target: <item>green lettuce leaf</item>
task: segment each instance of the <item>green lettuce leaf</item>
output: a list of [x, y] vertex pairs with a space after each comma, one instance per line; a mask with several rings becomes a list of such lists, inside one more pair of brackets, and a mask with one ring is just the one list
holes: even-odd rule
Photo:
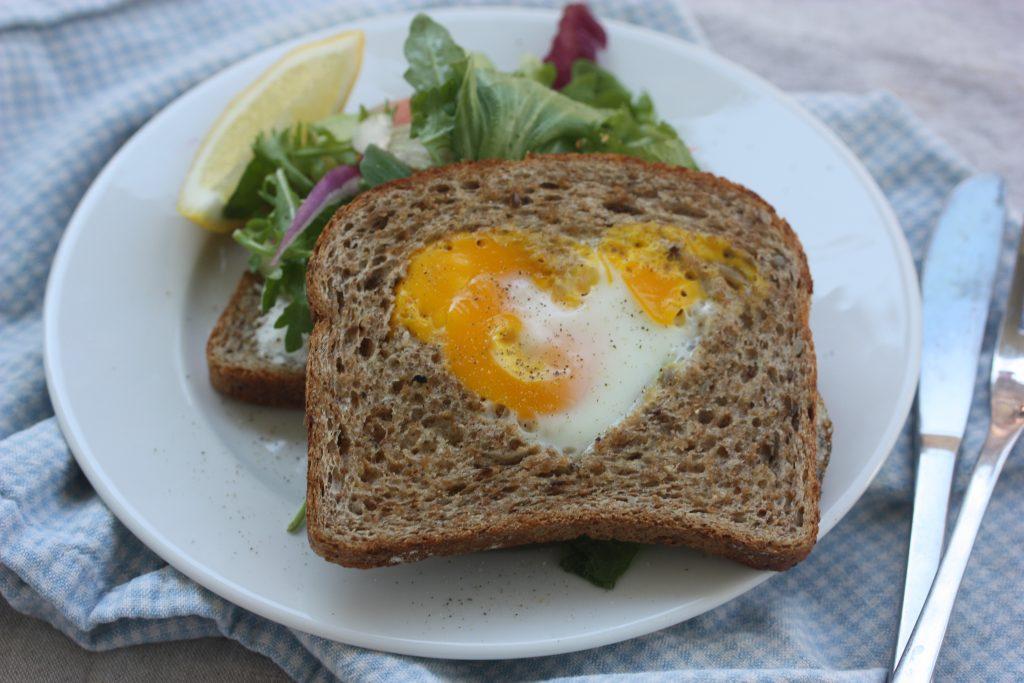
[[557, 75], [555, 65], [549, 62], [544, 62], [534, 55], [527, 54], [522, 57], [519, 68], [514, 73], [514, 75], [528, 78], [537, 82], [546, 87], [550, 88], [554, 82]]
[[617, 109], [621, 107], [630, 107], [632, 103], [632, 95], [611, 73], [589, 60], [580, 59], [573, 63], [571, 80], [561, 90], [562, 94], [576, 101], [599, 108], [608, 109]]
[[413, 173], [411, 168], [392, 154], [372, 144], [367, 147], [359, 166], [360, 175], [366, 187], [370, 188], [394, 180], [407, 177]]
[[439, 88], [415, 92], [410, 101], [412, 116], [411, 135], [427, 148], [434, 165], [443, 165], [455, 161], [455, 154], [452, 145], [452, 134], [455, 123], [456, 96], [461, 81], [452, 79]]
[[696, 169], [696, 165], [687, 147], [679, 137], [674, 128], [658, 119], [650, 98], [645, 92], [634, 99], [631, 94], [613, 75], [596, 64], [586, 60], [578, 60], [573, 64], [572, 79], [560, 92], [576, 101], [607, 111], [609, 115], [600, 129], [591, 133], [578, 146], [579, 151], [620, 153], [652, 161]]
[[465, 67], [467, 57], [465, 51], [455, 43], [450, 34], [444, 27], [423, 14], [418, 14], [412, 21], [407, 39], [403, 49], [409, 65], [403, 77], [418, 91], [439, 88], [449, 81], [460, 79]]
[[608, 116], [605, 112], [579, 103], [529, 78], [498, 72], [472, 55], [457, 97], [453, 135], [453, 149], [457, 158], [470, 160], [490, 158], [521, 159], [529, 152], [541, 153], [572, 150], [576, 140], [593, 133]]
[[483, 55], [467, 54], [439, 24], [422, 15], [415, 19], [404, 49], [411, 63], [405, 77], [416, 90], [411, 100], [412, 121], [411, 134], [426, 147], [435, 166], [457, 161], [490, 158], [520, 159], [528, 153], [575, 151], [586, 152], [615, 152], [659, 162], [696, 168], [688, 149], [673, 128], [658, 119], [648, 95], [634, 96], [610, 73], [587, 59], [573, 64], [572, 79], [560, 92], [549, 88], [554, 76], [554, 66], [526, 56], [516, 72], [500, 73]]
[[564, 543], [564, 553], [559, 565], [566, 571], [575, 574], [602, 588], [609, 590], [613, 588], [618, 580], [629, 567], [640, 548], [639, 544], [609, 540], [597, 540], [584, 536]]

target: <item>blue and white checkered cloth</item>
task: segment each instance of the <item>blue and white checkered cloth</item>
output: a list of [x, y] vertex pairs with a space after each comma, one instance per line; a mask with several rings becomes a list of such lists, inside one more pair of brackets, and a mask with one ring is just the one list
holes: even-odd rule
[[[85, 648], [96, 649], [221, 634], [271, 658], [294, 678], [304, 680], [552, 679], [633, 676], [645, 680], [882, 679], [896, 630], [910, 511], [912, 472], [909, 432], [904, 433], [891, 457], [863, 498], [805, 562], [746, 595], [696, 619], [641, 638], [587, 652], [529, 660], [480, 662], [438, 661], [376, 653], [306, 635], [256, 617], [191, 582], [154, 555], [110, 514], [79, 471], [52, 415], [43, 378], [41, 312], [45, 280], [54, 249], [73, 208], [103, 164], [134, 130], [181, 91], [248, 53], [326, 25], [378, 13], [434, 5], [413, 0], [355, 1], [308, 0], [300, 5], [269, 0], [128, 3], [123, 0], [40, 0], [0, 5], [0, 592], [19, 611], [46, 620]], [[938, 670], [941, 679], [1024, 679], [1024, 543], [1024, 467], [1016, 456], [1010, 460], [985, 521], [957, 605]], [[918, 259], [946, 194], [970, 169], [890, 95], [814, 94], [801, 97], [802, 103], [834, 129], [861, 158], [893, 204]], [[677, 3], [661, 0], [654, 2], [594, 2], [598, 14], [646, 25], [691, 40], [700, 40], [700, 30]], [[977, 402], [965, 452], [975, 452], [984, 422], [984, 395]], [[966, 458], [958, 475], [957, 496], [971, 462]], [[1006, 291], [1006, 264], [999, 285]]]

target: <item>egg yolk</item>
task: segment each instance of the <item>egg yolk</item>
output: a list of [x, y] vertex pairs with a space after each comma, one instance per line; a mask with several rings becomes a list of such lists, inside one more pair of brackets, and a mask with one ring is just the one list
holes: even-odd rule
[[420, 250], [411, 260], [407, 274], [396, 291], [396, 308], [394, 320], [401, 322], [422, 341], [430, 342], [443, 335], [452, 300], [475, 278], [481, 275], [530, 278], [541, 290], [551, 293], [556, 302], [575, 307], [597, 277], [583, 263], [584, 250], [575, 248], [577, 267], [573, 272], [559, 271], [532, 245], [524, 234], [507, 232], [488, 233], [459, 233]]
[[756, 267], [723, 238], [690, 232], [676, 226], [651, 223], [637, 223], [609, 227], [596, 245], [570, 240], [542, 241], [538, 236], [509, 230], [454, 234], [425, 247], [412, 256], [405, 278], [398, 284], [393, 322], [404, 326], [423, 342], [440, 344], [451, 372], [472, 392], [510, 408], [522, 419], [561, 412], [587, 389], [586, 358], [570, 335], [551, 333], [542, 344], [525, 342], [521, 322], [506, 296], [504, 283], [512, 279], [527, 279], [559, 305], [570, 309], [580, 305], [589, 289], [603, 279], [611, 281], [611, 269], [617, 272], [638, 305], [651, 320], [664, 327], [684, 322], [687, 308], [708, 297], [702, 280], [709, 276], [703, 264], [715, 263], [753, 284], [757, 278]]
[[683, 322], [688, 307], [706, 298], [706, 293], [700, 281], [701, 273], [700, 263], [716, 263], [734, 269], [750, 282], [756, 277], [756, 269], [751, 262], [734, 251], [728, 241], [720, 237], [689, 232], [675, 226], [652, 223], [638, 223], [615, 226], [606, 231], [598, 247], [601, 257], [618, 270], [634, 298], [647, 315], [657, 323], [664, 326]]
[[422, 341], [431, 341], [444, 332], [451, 304], [457, 295], [464, 291], [471, 280], [483, 274], [497, 275], [519, 274], [541, 278], [545, 275], [520, 239], [502, 239], [497, 235], [477, 235], [464, 233], [430, 246], [416, 254], [410, 263], [407, 275], [396, 292], [396, 317]]
[[493, 276], [483, 275], [472, 280], [451, 303], [446, 324], [445, 352], [451, 370], [467, 388], [489, 399], [510, 407], [521, 419], [531, 419], [537, 415], [557, 412], [571, 403], [575, 394], [582, 390], [585, 377], [571, 362], [565, 339], [526, 350], [520, 341], [521, 321], [505, 309], [505, 298], [500, 284]]
[[568, 364], [568, 350], [554, 346], [526, 351], [519, 342], [521, 323], [507, 308], [499, 279], [524, 276], [564, 306], [577, 306], [591, 278], [578, 278], [575, 286], [566, 287], [566, 273], [558, 274], [521, 234], [496, 232], [475, 234], [461, 233], [424, 248], [411, 259], [407, 275], [397, 289], [394, 320], [404, 325], [423, 342], [441, 342], [451, 370], [468, 388], [515, 411], [522, 419], [530, 419], [538, 413], [555, 412], [570, 402], [583, 377]]

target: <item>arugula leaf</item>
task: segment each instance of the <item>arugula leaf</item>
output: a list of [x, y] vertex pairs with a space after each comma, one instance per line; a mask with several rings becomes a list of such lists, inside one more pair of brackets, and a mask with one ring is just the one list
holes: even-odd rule
[[274, 277], [273, 269], [269, 264], [276, 250], [277, 245], [292, 220], [300, 200], [292, 188], [283, 169], [279, 168], [271, 174], [265, 177], [257, 193], [259, 200], [272, 208], [265, 216], [260, 216], [249, 220], [242, 229], [234, 231], [232, 237], [250, 252], [250, 268], [268, 278]]
[[410, 66], [404, 74], [404, 79], [418, 91], [439, 88], [449, 81], [460, 79], [465, 68], [466, 52], [456, 44], [447, 30], [424, 14], [418, 14], [412, 21], [409, 34], [404, 45], [404, 53]]
[[359, 171], [365, 185], [369, 188], [397, 179], [408, 177], [412, 172], [411, 168], [392, 154], [372, 144], [367, 147], [359, 166]]
[[264, 281], [264, 287], [261, 296], [261, 312], [265, 314], [272, 309], [281, 290], [281, 280], [278, 278]]
[[565, 553], [560, 562], [562, 569], [570, 573], [576, 574], [597, 586], [610, 590], [614, 587], [617, 581], [628, 568], [640, 548], [639, 544], [617, 541], [602, 541], [583, 536], [564, 544]]
[[472, 55], [462, 84], [458, 93], [453, 134], [453, 149], [459, 159], [477, 159], [494, 158], [521, 159], [529, 152], [552, 152], [572, 149], [576, 140], [594, 131], [607, 117], [606, 113], [574, 101], [530, 79], [498, 72]]
[[282, 313], [274, 323], [274, 328], [285, 328], [285, 349], [289, 352], [295, 351], [302, 347], [304, 335], [312, 331], [312, 322], [307, 299], [305, 284], [306, 264], [293, 261], [282, 265], [280, 269], [280, 290], [284, 292], [289, 301]]
[[308, 129], [301, 124], [294, 127], [285, 129], [277, 133], [267, 135], [260, 133], [253, 146], [254, 159], [261, 159], [268, 163], [274, 168], [284, 171], [291, 183], [304, 193], [309, 191], [315, 183], [304, 170], [300, 168], [290, 153], [300, 147], [306, 139]]
[[266, 203], [259, 197], [259, 192], [265, 178], [276, 170], [272, 162], [264, 157], [254, 156], [244, 170], [237, 186], [224, 207], [223, 214], [225, 218], [234, 219], [245, 219], [266, 210]]
[[337, 114], [315, 124], [301, 124], [268, 134], [259, 134], [253, 144], [253, 157], [244, 170], [239, 182], [225, 206], [224, 217], [235, 219], [246, 219], [266, 213], [270, 208], [260, 196], [265, 178], [279, 169], [285, 172], [291, 184], [304, 195], [310, 190], [315, 182], [334, 166], [354, 163], [357, 155], [349, 142], [356, 123], [351, 115]]
[[414, 18], [403, 50], [410, 65], [403, 77], [416, 89], [410, 101], [412, 117], [411, 134], [426, 147], [435, 165], [442, 165], [455, 160], [451, 145], [451, 134], [454, 127], [455, 99], [465, 72], [467, 57], [465, 51], [454, 42], [447, 30], [422, 13]]
[[461, 81], [453, 80], [447, 82], [441, 87], [428, 90], [418, 91], [411, 97], [410, 106], [412, 117], [411, 132], [413, 137], [426, 147], [435, 165], [443, 165], [455, 161], [455, 153], [452, 147], [452, 134], [455, 124], [456, 98]]
[[264, 277], [264, 287], [261, 298], [262, 313], [268, 312], [282, 295], [288, 303], [275, 322], [275, 327], [285, 328], [285, 349], [292, 352], [302, 346], [303, 336], [311, 331], [312, 323], [305, 288], [306, 265], [316, 241], [337, 205], [327, 206], [284, 252], [278, 265], [271, 268], [270, 263], [282, 238], [292, 221], [302, 200], [292, 187], [288, 175], [282, 167], [265, 177], [257, 194], [260, 201], [271, 208], [267, 214], [250, 219], [243, 228], [235, 231], [232, 237], [250, 252], [249, 267]]
[[298, 531], [301, 527], [305, 525], [306, 519], [306, 501], [304, 500], [299, 509], [287, 526], [287, 532], [292, 533]]

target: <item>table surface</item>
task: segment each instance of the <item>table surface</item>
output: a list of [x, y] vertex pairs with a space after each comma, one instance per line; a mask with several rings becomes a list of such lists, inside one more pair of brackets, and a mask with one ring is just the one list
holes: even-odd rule
[[[1006, 176], [1012, 205], [1024, 208], [1024, 168], [1016, 142], [1024, 131], [1024, 53], [1018, 46], [1024, 31], [1024, 4], [1016, 0], [990, 0], [968, 3], [958, 0], [906, 0], [896, 5], [887, 0], [862, 0], [857, 3], [814, 0], [689, 0], [712, 46], [723, 55], [745, 65], [788, 91], [838, 90], [856, 93], [885, 88], [903, 99], [928, 124], [977, 167]], [[87, 652], [45, 623], [19, 614], [0, 598], [0, 680], [69, 681], [224, 680], [275, 681], [287, 678], [271, 661], [228, 639], [207, 639], [139, 646], [101, 653]]]

